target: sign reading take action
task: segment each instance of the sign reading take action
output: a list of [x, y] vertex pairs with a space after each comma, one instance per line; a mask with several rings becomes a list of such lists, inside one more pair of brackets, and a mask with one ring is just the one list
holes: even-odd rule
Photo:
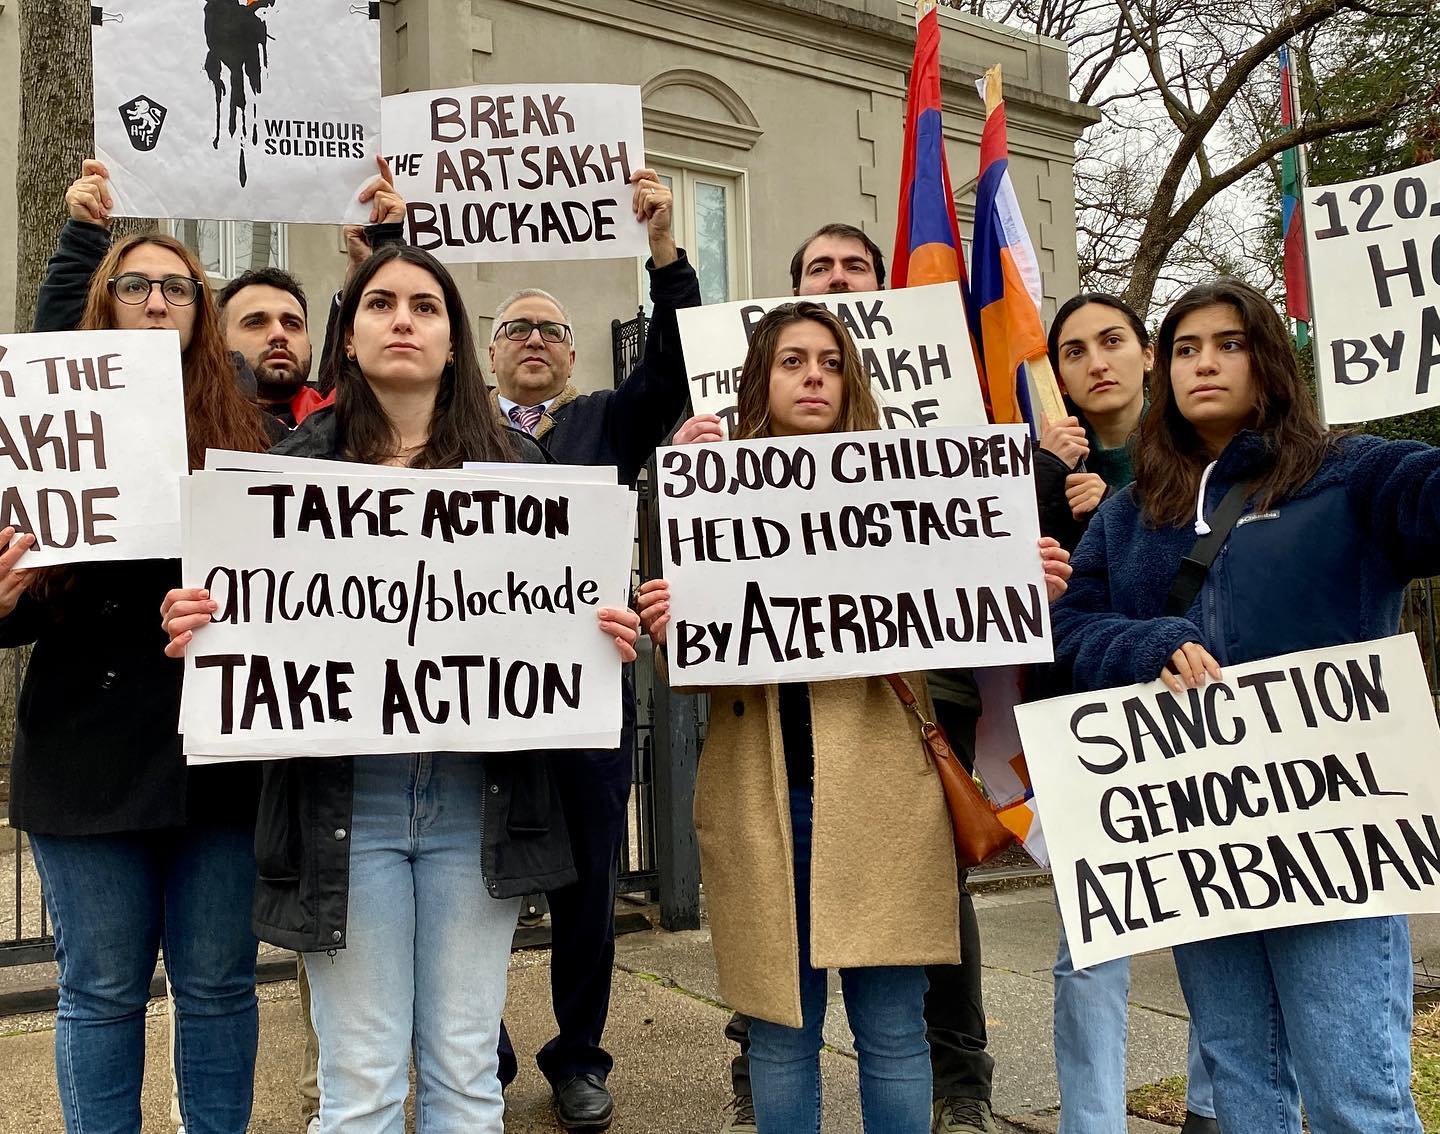
[[596, 608], [627, 603], [635, 498], [622, 486], [424, 474], [417, 470], [356, 470], [326, 461], [328, 473], [204, 471], [189, 479], [184, 565], [186, 585], [205, 587], [219, 606], [212, 623], [197, 631], [188, 651], [181, 725], [190, 762], [237, 758], [619, 746], [621, 661], [613, 643], [597, 626]]

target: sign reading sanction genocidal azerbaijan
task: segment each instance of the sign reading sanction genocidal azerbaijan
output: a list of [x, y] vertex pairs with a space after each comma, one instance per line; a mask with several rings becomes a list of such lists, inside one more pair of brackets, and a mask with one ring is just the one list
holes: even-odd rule
[[1335, 646], [1224, 668], [1223, 680], [1177, 695], [1158, 682], [1025, 704], [1016, 709], [1071, 952], [1077, 967], [1196, 940], [1326, 920], [1440, 910], [1440, 782], [1433, 773], [1440, 737], [1428, 682], [1412, 635], [1359, 644]]

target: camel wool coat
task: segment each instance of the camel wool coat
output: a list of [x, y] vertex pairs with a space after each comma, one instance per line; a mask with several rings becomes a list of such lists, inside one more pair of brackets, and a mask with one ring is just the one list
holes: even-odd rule
[[[951, 824], [939, 777], [921, 743], [918, 724], [882, 677], [818, 682], [810, 685], [815, 773], [812, 851], [810, 963], [819, 969], [959, 963], [959, 884]], [[797, 1028], [802, 1025], [792, 835], [777, 686], [711, 688], [709, 728], [697, 778], [694, 813], [721, 997], [746, 1015]], [[923, 673], [905, 676], [928, 713], [932, 711]]]

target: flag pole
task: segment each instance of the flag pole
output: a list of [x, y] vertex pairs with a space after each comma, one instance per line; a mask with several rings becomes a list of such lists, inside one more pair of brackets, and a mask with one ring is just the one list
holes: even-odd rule
[[[1317, 407], [1322, 426], [1328, 431], [1329, 425], [1325, 404], [1325, 394], [1318, 364], [1318, 350], [1314, 307], [1313, 302], [1314, 288], [1308, 242], [1307, 207], [1305, 196], [1309, 183], [1308, 146], [1302, 143], [1296, 146], [1298, 188], [1297, 203], [1305, 252], [1304, 263], [1307, 294], [1313, 301], [1309, 304], [1308, 343], [1316, 391]], [[1302, 111], [1299, 95], [1298, 69], [1298, 52], [1289, 76], [1296, 129], [1301, 125]]]

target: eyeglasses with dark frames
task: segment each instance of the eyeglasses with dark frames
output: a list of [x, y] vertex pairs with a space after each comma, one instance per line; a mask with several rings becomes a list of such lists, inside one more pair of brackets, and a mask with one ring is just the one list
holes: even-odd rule
[[521, 319], [503, 321], [497, 328], [493, 338], [498, 339], [502, 335], [512, 341], [522, 342], [528, 340], [534, 330], [538, 329], [543, 340], [552, 343], [563, 343], [571, 336], [571, 329], [569, 325], [553, 321], [543, 321], [537, 322]]
[[141, 305], [148, 301], [153, 289], [158, 286], [165, 301], [169, 304], [177, 306], [188, 306], [194, 303], [200, 292], [202, 282], [191, 277], [174, 274], [157, 279], [149, 278], [138, 272], [129, 272], [107, 279], [107, 289], [118, 301], [130, 305]]

